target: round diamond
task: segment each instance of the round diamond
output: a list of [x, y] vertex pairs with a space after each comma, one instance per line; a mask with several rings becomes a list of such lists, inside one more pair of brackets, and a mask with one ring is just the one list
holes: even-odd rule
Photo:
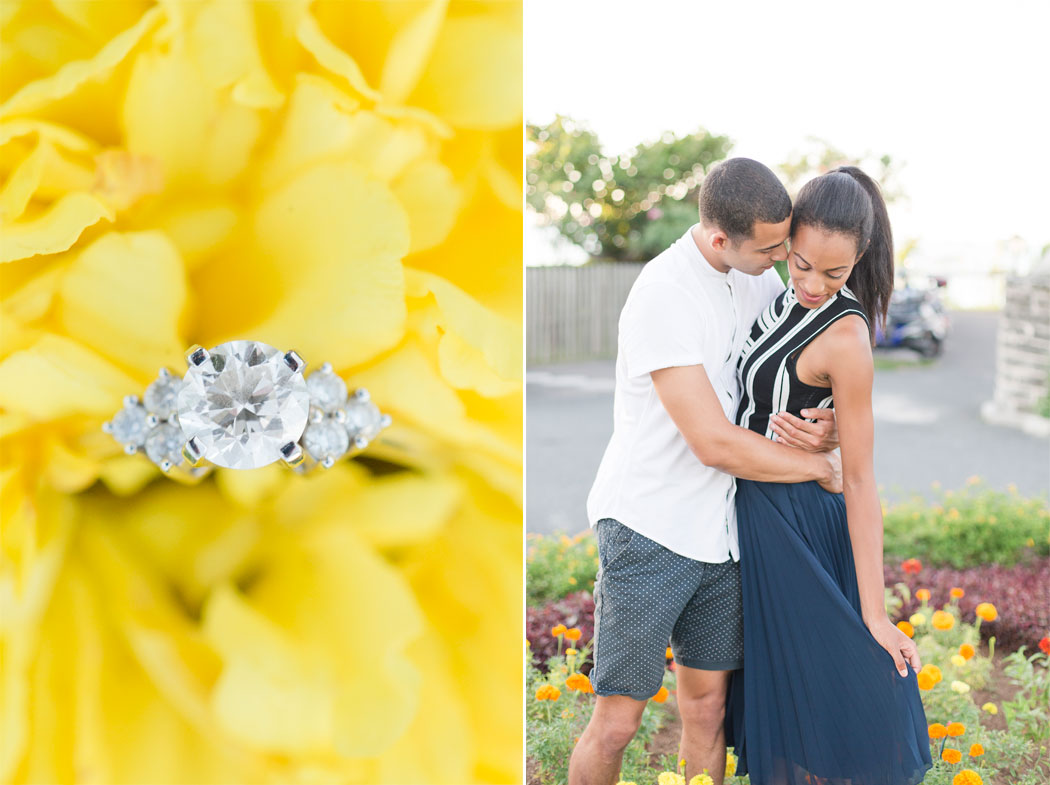
[[347, 388], [343, 379], [329, 371], [314, 371], [306, 380], [314, 405], [326, 412], [333, 412], [345, 403], [347, 398]]
[[182, 380], [174, 376], [169, 376], [160, 375], [146, 390], [144, 396], [144, 402], [148, 411], [163, 420], [169, 418], [175, 410], [179, 390]]
[[177, 397], [177, 412], [184, 439], [196, 438], [202, 449], [204, 458], [220, 466], [237, 469], [249, 469], [267, 465], [281, 458], [280, 448], [290, 442], [297, 442], [303, 434], [309, 413], [310, 395], [301, 372], [294, 372], [283, 359], [283, 353], [271, 346], [256, 341], [232, 341], [212, 348], [202, 364], [189, 367]]
[[345, 426], [351, 438], [362, 437], [370, 442], [382, 429], [382, 415], [376, 405], [369, 400], [354, 398], [345, 406], [346, 420]]
[[178, 426], [168, 423], [161, 423], [151, 430], [145, 441], [145, 451], [150, 460], [159, 466], [164, 460], [168, 461], [177, 466], [182, 460], [181, 450], [185, 439], [181, 430]]
[[337, 459], [347, 452], [349, 445], [349, 435], [345, 429], [333, 420], [327, 418], [318, 422], [308, 424], [303, 436], [302, 444], [315, 460], [321, 461], [329, 457]]
[[147, 411], [139, 404], [126, 404], [113, 418], [111, 422], [111, 435], [119, 442], [126, 445], [142, 446], [146, 437], [149, 427], [147, 420]]

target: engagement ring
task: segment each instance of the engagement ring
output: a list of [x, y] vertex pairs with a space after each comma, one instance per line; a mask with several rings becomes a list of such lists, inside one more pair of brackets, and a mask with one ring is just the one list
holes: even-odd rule
[[142, 397], [127, 395], [122, 409], [102, 427], [131, 454], [142, 452], [168, 475], [184, 479], [200, 479], [215, 466], [236, 469], [254, 469], [280, 460], [302, 474], [320, 465], [329, 469], [339, 458], [361, 452], [392, 420], [380, 411], [362, 388], [348, 395], [347, 386], [327, 362], [307, 377], [302, 373], [306, 364], [295, 351], [284, 352], [258, 341], [241, 340], [224, 343], [208, 350], [196, 345], [187, 352], [188, 369], [182, 379], [164, 367]]

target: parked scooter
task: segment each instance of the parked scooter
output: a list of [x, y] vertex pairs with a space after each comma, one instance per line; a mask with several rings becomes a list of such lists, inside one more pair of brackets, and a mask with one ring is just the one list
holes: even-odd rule
[[889, 306], [885, 331], [877, 329], [876, 340], [878, 346], [910, 348], [928, 359], [940, 355], [950, 327], [949, 320], [940, 297], [939, 289], [947, 284], [944, 278], [933, 278], [934, 286], [923, 289], [912, 287], [905, 279], [902, 286], [895, 288]]

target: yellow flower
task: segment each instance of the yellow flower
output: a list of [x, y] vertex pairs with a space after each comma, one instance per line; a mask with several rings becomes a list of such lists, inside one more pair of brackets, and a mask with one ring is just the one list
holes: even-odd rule
[[953, 654], [950, 659], [951, 663], [957, 667], [961, 667], [965, 666], [967, 659], [960, 654]]
[[909, 622], [915, 627], [919, 627], [925, 625], [926, 621], [925, 615], [921, 613], [915, 613], [909, 618]]
[[992, 702], [987, 702], [982, 705], [982, 710], [990, 714], [994, 715], [998, 713], [998, 709], [996, 704]]
[[658, 785], [685, 785], [685, 780], [684, 776], [676, 772], [664, 771], [658, 775], [657, 781]]
[[950, 685], [952, 690], [958, 693], [963, 694], [970, 692], [970, 685], [963, 681], [953, 680]]
[[707, 774], [705, 768], [704, 773], [693, 776], [689, 781], [689, 785], [713, 785], [714, 782], [711, 776]]
[[[101, 781], [507, 781], [520, 777], [521, 663], [516, 653], [487, 645], [521, 633], [521, 4], [229, 2], [221, 0], [157, 3], [64, 0], [3, 4], [3, 87], [0, 96], [0, 293], [0, 479], [0, 592], [5, 598], [2, 781], [48, 781], [85, 778]], [[194, 488], [169, 482], [142, 456], [126, 456], [100, 428], [128, 394], [141, 394], [161, 366], [179, 367], [186, 347], [246, 337], [298, 351], [314, 368], [327, 361], [395, 418], [387, 438], [369, 448], [369, 461], [346, 461], [309, 480], [277, 468], [218, 473]], [[485, 694], [472, 688], [480, 649], [487, 649]]]
[[919, 600], [923, 602], [927, 602], [930, 598], [930, 593], [928, 589], [924, 588], [921, 588], [916, 591], [916, 596]]
[[959, 653], [966, 661], [974, 657], [976, 652], [974, 648], [971, 644], [965, 643], [960, 646]]
[[934, 628], [940, 630], [949, 630], [955, 625], [955, 618], [951, 613], [941, 610], [933, 612], [931, 623]]
[[990, 622], [994, 621], [999, 617], [995, 606], [991, 603], [981, 603], [976, 606], [975, 612], [977, 616], [984, 621]]
[[565, 651], [565, 655], [568, 656], [573, 656], [579, 653], [578, 652], [577, 650], [573, 648], [567, 648]]
[[725, 772], [726, 776], [732, 776], [735, 774], [737, 767], [737, 757], [727, 750], [726, 767]]

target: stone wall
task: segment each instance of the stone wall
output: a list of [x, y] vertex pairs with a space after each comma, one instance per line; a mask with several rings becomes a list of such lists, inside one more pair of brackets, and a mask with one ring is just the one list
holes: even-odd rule
[[985, 419], [997, 423], [1016, 426], [1037, 435], [1050, 435], [1050, 420], [1037, 414], [1037, 410], [1050, 392], [1048, 382], [1050, 371], [1050, 272], [1041, 271], [1027, 276], [1009, 276], [1006, 281], [1005, 302], [998, 330], [994, 398], [983, 407]]

